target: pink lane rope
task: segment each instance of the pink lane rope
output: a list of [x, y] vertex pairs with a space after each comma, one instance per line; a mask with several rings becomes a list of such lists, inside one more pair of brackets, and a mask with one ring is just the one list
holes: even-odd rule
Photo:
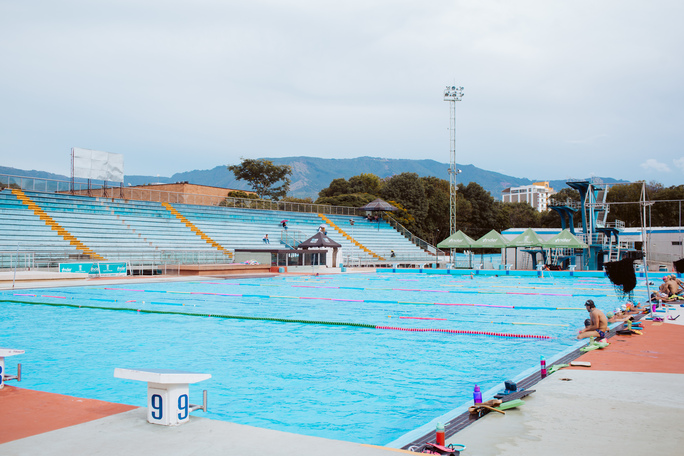
[[503, 308], [511, 308], [512, 310], [516, 306], [498, 305], [478, 304], [456, 303], [434, 303], [435, 305], [454, 306], [471, 306], [482, 307]]
[[544, 339], [551, 339], [551, 336], [540, 335], [522, 334], [501, 333], [495, 332], [474, 331], [468, 330], [441, 329], [431, 328], [407, 328], [401, 327], [379, 326], [375, 326], [375, 329], [404, 331], [417, 332], [439, 332], [457, 334], [480, 335], [503, 337], [521, 338]]

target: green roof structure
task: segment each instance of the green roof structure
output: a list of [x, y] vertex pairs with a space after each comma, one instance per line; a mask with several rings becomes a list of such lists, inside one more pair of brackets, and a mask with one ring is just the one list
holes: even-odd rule
[[513, 239], [509, 241], [509, 247], [540, 247], [543, 245], [544, 241], [539, 237], [535, 231], [529, 228]]
[[450, 236], [437, 244], [437, 247], [441, 249], [470, 248], [476, 242], [460, 230]]
[[473, 243], [472, 248], [505, 248], [509, 247], [509, 242], [499, 233], [495, 230], [491, 230], [491, 231], [483, 236]]
[[543, 242], [542, 246], [546, 248], [574, 248], [587, 249], [588, 245], [584, 243], [575, 237], [568, 229], [565, 229], [557, 235], [553, 237], [548, 240]]

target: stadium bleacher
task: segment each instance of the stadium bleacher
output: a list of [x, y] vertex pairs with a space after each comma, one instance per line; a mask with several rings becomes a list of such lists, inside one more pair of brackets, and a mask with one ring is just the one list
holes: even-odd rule
[[[92, 197], [68, 194], [4, 189], [0, 193], [0, 216], [3, 220], [0, 230], [0, 252], [27, 251], [35, 255], [37, 260], [58, 258], [65, 261], [87, 258], [121, 261], [140, 261], [144, 258], [162, 259], [177, 263], [232, 263], [234, 249], [270, 250], [296, 248], [299, 243], [315, 234], [325, 224], [329, 238], [342, 245], [344, 263], [364, 263], [376, 261], [397, 261], [430, 260], [430, 256], [385, 222], [369, 222], [364, 217], [184, 204], [174, 204], [103, 197]], [[264, 244], [263, 236], [269, 234], [270, 244]], [[282, 220], [287, 220], [287, 230], [282, 227]]]

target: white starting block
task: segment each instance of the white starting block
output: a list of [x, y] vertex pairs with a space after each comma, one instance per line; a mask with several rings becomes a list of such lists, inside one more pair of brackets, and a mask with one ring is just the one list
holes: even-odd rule
[[211, 378], [211, 374], [206, 374], [183, 371], [160, 369], [132, 369], [116, 368], [113, 377], [147, 382], [148, 386], [147, 395], [148, 412], [147, 419], [149, 423], [168, 426], [174, 426], [182, 424], [188, 421], [190, 412], [200, 409], [207, 412], [207, 391], [203, 391], [203, 405], [190, 405], [189, 400], [189, 384], [199, 382]]
[[16, 376], [8, 375], [5, 374], [5, 357], [17, 355], [26, 353], [24, 350], [11, 349], [5, 348], [0, 347], [0, 389], [4, 388], [6, 380], [14, 380], [21, 381], [21, 364], [18, 364], [18, 372]]

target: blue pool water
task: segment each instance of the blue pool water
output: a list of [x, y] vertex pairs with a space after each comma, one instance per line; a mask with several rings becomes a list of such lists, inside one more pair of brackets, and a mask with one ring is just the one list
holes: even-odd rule
[[[146, 384], [112, 377], [115, 367], [176, 369], [213, 374], [211, 379], [190, 387], [191, 403], [201, 403], [201, 389], [209, 390], [209, 412], [201, 416], [284, 431], [364, 443], [385, 444], [472, 399], [474, 384], [486, 390], [538, 364], [540, 354], [549, 358], [575, 344], [575, 335], [587, 315], [582, 303], [591, 297], [605, 312], [621, 305], [607, 279], [534, 279], [514, 277], [476, 277], [430, 276], [423, 274], [367, 274], [350, 275], [153, 283], [6, 291], [0, 293], [2, 335], [0, 346], [26, 350], [24, 355], [6, 360], [23, 364], [22, 387], [56, 393], [145, 406]], [[550, 336], [544, 339], [377, 329], [373, 326], [455, 330]], [[128, 309], [132, 311], [39, 305], [45, 303]], [[365, 324], [371, 327], [294, 322], [290, 320]], [[177, 313], [143, 313], [135, 309]], [[219, 318], [215, 315], [258, 318]]]

